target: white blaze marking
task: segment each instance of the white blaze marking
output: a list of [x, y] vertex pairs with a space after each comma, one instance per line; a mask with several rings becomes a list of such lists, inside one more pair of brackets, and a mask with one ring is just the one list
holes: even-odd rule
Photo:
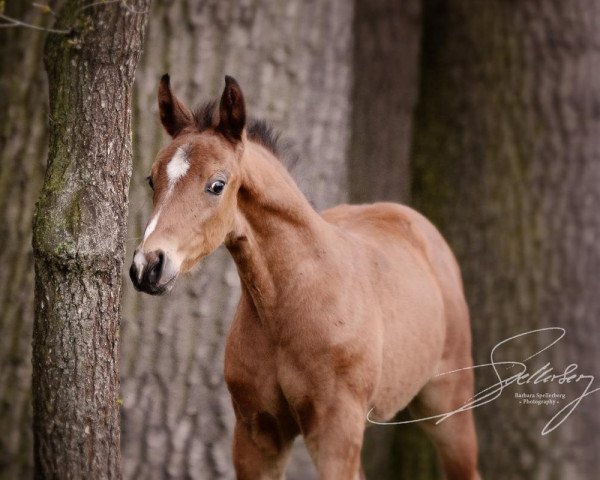
[[169, 180], [169, 184], [170, 190], [176, 182], [182, 177], [186, 174], [189, 168], [189, 164], [187, 154], [183, 148], [179, 147], [167, 166], [167, 173]]
[[144, 235], [144, 243], [146, 240], [155, 229], [157, 225], [158, 219], [160, 215], [162, 209], [162, 207], [152, 219], [146, 228]]
[[138, 281], [141, 281], [142, 275], [143, 270], [146, 263], [145, 258], [145, 256], [140, 249], [134, 256], [134, 262], [137, 268], [138, 274]]
[[184, 147], [178, 147], [172, 158], [167, 165], [166, 169], [169, 182], [168, 189], [162, 201], [162, 203], [156, 215], [151, 220], [147, 226], [144, 235], [142, 243], [142, 247], [147, 239], [153, 232], [156, 228], [158, 221], [160, 215], [163, 207], [167, 202], [177, 181], [185, 175], [189, 169], [189, 163], [188, 158], [184, 145]]

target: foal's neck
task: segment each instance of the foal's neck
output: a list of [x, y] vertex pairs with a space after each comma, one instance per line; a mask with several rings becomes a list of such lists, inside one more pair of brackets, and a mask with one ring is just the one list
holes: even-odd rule
[[273, 154], [259, 144], [248, 141], [242, 162], [243, 166], [242, 181], [238, 195], [238, 214], [235, 228], [227, 242], [227, 247], [235, 260], [243, 286], [252, 298], [259, 313], [267, 313], [277, 306], [278, 300], [292, 293], [297, 283], [301, 264], [319, 255], [330, 233], [330, 227], [311, 206], [285, 168]]

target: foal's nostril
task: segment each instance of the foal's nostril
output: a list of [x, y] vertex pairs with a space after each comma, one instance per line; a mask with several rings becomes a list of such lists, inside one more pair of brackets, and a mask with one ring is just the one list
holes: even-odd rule
[[129, 273], [134, 286], [138, 290], [154, 295], [158, 295], [167, 292], [169, 287], [165, 285], [175, 278], [174, 276], [166, 282], [161, 282], [162, 278], [169, 269], [169, 260], [165, 253], [161, 250], [156, 250], [151, 252], [136, 251]]
[[147, 279], [149, 284], [155, 286], [157, 285], [160, 279], [164, 265], [164, 260], [165, 256], [163, 251], [159, 250], [159, 251], [153, 253], [152, 257], [154, 257], [147, 267]]

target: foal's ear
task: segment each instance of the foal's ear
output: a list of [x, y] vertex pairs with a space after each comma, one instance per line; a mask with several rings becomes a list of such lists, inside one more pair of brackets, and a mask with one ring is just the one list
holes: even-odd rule
[[246, 121], [245, 104], [243, 95], [240, 87], [236, 80], [229, 76], [225, 76], [225, 87], [221, 97], [219, 114], [220, 116], [218, 128], [226, 137], [237, 141], [241, 140], [242, 134]]
[[168, 134], [174, 137], [185, 128], [193, 124], [193, 116], [189, 109], [171, 92], [169, 75], [165, 74], [161, 79], [158, 92], [158, 98], [160, 118], [163, 125]]

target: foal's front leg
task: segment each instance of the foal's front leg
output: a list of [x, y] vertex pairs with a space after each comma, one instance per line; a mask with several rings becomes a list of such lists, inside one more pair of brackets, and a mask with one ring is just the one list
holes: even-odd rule
[[233, 445], [233, 457], [237, 480], [281, 480], [285, 477], [284, 473], [293, 442], [294, 436], [281, 431], [277, 427], [275, 418], [265, 413], [254, 415], [252, 422], [245, 422], [238, 419], [235, 427]]
[[350, 395], [341, 394], [327, 402], [313, 402], [307, 401], [300, 405], [297, 412], [308, 449], [317, 467], [320, 480], [357, 480], [364, 477], [361, 470], [360, 457], [365, 426], [366, 410], [362, 403]]

